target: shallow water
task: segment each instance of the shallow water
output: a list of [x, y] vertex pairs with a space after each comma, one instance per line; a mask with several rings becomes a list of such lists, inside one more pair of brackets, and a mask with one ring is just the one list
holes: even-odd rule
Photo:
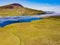
[[3, 18], [0, 17], [0, 27], [3, 27], [10, 24], [16, 23], [29, 22], [33, 21], [34, 20], [39, 20], [43, 18], [32, 17], [28, 16], [14, 16], [16, 17], [12, 16], [11, 17], [7, 17]]
[[4, 18], [0, 16], [0, 27], [3, 27], [10, 24], [15, 23], [19, 23], [26, 22], [30, 22], [34, 20], [39, 20], [44, 18], [45, 17], [56, 16], [60, 16], [60, 13], [54, 13], [52, 14], [44, 14], [31, 16], [8, 16], [4, 17]]

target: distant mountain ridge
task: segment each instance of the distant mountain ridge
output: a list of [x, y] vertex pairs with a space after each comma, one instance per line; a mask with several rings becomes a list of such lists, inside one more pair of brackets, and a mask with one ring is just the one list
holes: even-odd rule
[[53, 11], [45, 11], [46, 14], [52, 14], [56, 12]]
[[1, 6], [0, 8], [4, 8], [7, 9], [11, 8], [11, 9], [15, 7], [23, 7], [23, 6], [17, 3], [12, 3], [14, 4], [4, 5], [6, 6]]
[[0, 17], [1, 15], [4, 16], [13, 16], [26, 15], [34, 15], [46, 13], [44, 11], [40, 10], [30, 9], [25, 7], [20, 4], [16, 3], [12, 3], [14, 4], [4, 5], [6, 6], [0, 6]]
[[23, 7], [22, 5], [17, 3], [14, 3], [10, 5], [16, 6], [20, 6]]

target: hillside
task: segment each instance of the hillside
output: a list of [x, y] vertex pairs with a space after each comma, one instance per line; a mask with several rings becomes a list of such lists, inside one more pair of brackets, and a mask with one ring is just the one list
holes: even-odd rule
[[[12, 24], [2, 28], [0, 28], [0, 33], [1, 31], [0, 36], [0, 45], [60, 45], [60, 17], [50, 17], [48, 18], [47, 18], [40, 20], [30, 22], [26, 23], [18, 23]], [[5, 39], [5, 40], [4, 41], [4, 39]], [[1, 40], [2, 40], [2, 41], [1, 42]], [[12, 40], [12, 41], [11, 42], [11, 40]], [[3, 42], [3, 43], [2, 44], [2, 42]]]
[[36, 10], [27, 8], [19, 4], [15, 3], [7, 5], [3, 6], [0, 6], [0, 16], [13, 16], [26, 15], [34, 15], [39, 14], [43, 14], [44, 12], [40, 10]]

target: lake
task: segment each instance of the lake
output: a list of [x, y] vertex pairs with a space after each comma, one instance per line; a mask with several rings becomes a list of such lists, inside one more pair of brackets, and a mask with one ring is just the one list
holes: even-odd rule
[[12, 16], [10, 17], [6, 17], [4, 18], [0, 17], [0, 27], [3, 27], [10, 24], [15, 23], [19, 23], [26, 22], [30, 22], [34, 20], [39, 20], [43, 18], [32, 17], [30, 16]]
[[56, 13], [52, 14], [44, 14], [31, 16], [7, 16], [3, 18], [4, 17], [0, 16], [0, 27], [3, 27], [10, 24], [15, 23], [19, 23], [26, 22], [30, 22], [34, 20], [40, 20], [46, 17], [53, 16], [60, 16], [60, 14]]

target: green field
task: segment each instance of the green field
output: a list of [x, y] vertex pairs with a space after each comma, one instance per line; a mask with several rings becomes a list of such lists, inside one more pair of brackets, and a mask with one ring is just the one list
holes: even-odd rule
[[0, 28], [0, 45], [60, 45], [60, 17], [48, 17], [50, 18], [41, 19], [43, 20], [38, 20], [30, 22], [24, 23], [17, 23], [8, 25], [4, 27]]

